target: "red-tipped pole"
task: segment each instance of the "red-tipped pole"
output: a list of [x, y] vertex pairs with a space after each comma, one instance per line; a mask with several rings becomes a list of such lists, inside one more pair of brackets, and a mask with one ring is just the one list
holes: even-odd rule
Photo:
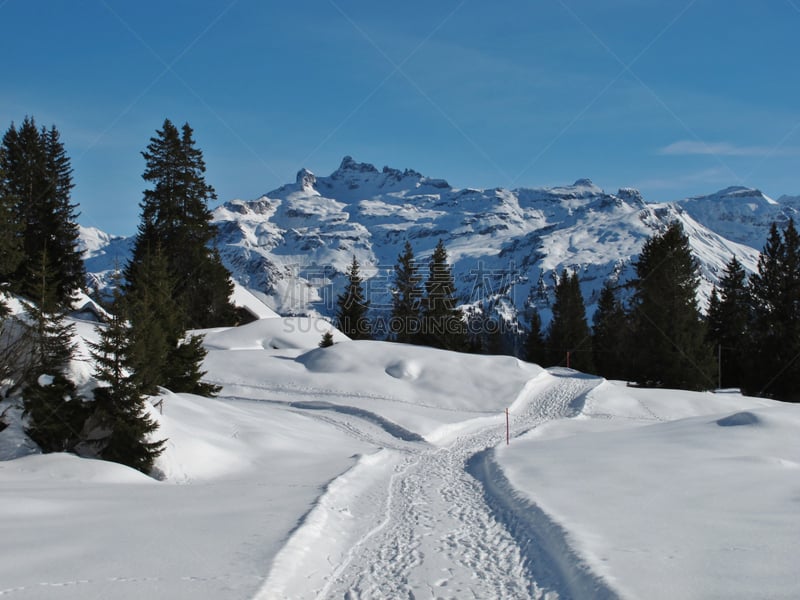
[[506, 440], [508, 446], [509, 444], [510, 433], [509, 428], [509, 412], [508, 408], [505, 409], [506, 417]]

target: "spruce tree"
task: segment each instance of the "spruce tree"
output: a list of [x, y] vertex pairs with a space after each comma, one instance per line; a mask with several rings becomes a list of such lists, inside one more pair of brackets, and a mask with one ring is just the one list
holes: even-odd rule
[[352, 262], [346, 274], [348, 280], [344, 290], [337, 298], [337, 310], [336, 319], [338, 328], [346, 335], [354, 340], [365, 339], [371, 339], [372, 335], [371, 325], [367, 317], [370, 302], [366, 299], [359, 264], [355, 256], [353, 256]]
[[174, 283], [168, 271], [167, 262], [160, 247], [156, 247], [143, 253], [139, 261], [128, 263], [125, 276], [136, 280], [138, 285], [125, 287], [125, 308], [132, 325], [132, 345], [130, 358], [140, 391], [145, 394], [157, 394], [159, 386], [165, 386], [172, 368], [171, 359], [173, 351], [184, 334], [182, 326], [182, 308], [174, 299]]
[[598, 374], [609, 379], [626, 379], [629, 372], [628, 364], [630, 339], [629, 322], [623, 306], [617, 296], [615, 289], [608, 280], [602, 288], [598, 301], [597, 308], [593, 318], [592, 353], [595, 369]]
[[555, 301], [553, 305], [553, 317], [548, 329], [547, 340], [548, 357], [550, 364], [559, 365], [568, 365], [577, 370], [588, 372], [592, 370], [591, 337], [586, 318], [585, 307], [580, 288], [578, 277], [576, 273], [569, 275], [565, 268], [555, 288]]
[[71, 299], [73, 292], [85, 286], [85, 271], [82, 253], [78, 246], [80, 232], [77, 220], [78, 216], [77, 205], [70, 202], [73, 185], [72, 176], [73, 171], [58, 131], [54, 125], [48, 130], [42, 129], [42, 135], [47, 161], [47, 172], [50, 183], [49, 190], [53, 198], [50, 208], [52, 220], [44, 234], [49, 234], [48, 249], [56, 272], [57, 292], [60, 298]]
[[48, 262], [47, 283], [60, 304], [65, 306], [70, 303], [73, 292], [84, 284], [84, 268], [81, 254], [77, 247], [79, 235], [76, 206], [70, 202], [72, 184], [72, 169], [56, 127], [38, 130], [33, 119], [26, 117], [19, 129], [12, 124], [3, 136], [0, 153], [0, 170], [2, 177], [0, 206], [3, 212], [11, 210], [10, 220], [5, 218], [3, 228], [10, 226], [14, 236], [2, 244], [11, 246], [12, 253], [21, 251], [23, 260], [7, 275], [14, 288], [34, 300], [38, 292], [33, 271], [39, 267], [47, 243]]
[[132, 329], [124, 314], [124, 306], [119, 288], [115, 286], [110, 322], [104, 327], [98, 327], [99, 342], [91, 345], [91, 353], [95, 363], [95, 376], [99, 385], [95, 388], [93, 412], [86, 424], [87, 442], [100, 458], [121, 463], [148, 474], [151, 470], [155, 459], [163, 452], [165, 440], [152, 441], [148, 438], [157, 430], [158, 425], [147, 413], [145, 397], [142, 393], [134, 371]]
[[632, 308], [633, 343], [633, 378], [642, 385], [698, 390], [708, 389], [714, 385], [711, 352], [705, 340], [704, 323], [697, 305], [696, 295], [699, 282], [698, 267], [681, 224], [673, 221], [663, 233], [654, 235], [645, 242], [636, 265], [635, 291]]
[[169, 389], [176, 392], [190, 393], [208, 397], [214, 396], [221, 390], [221, 386], [201, 381], [207, 372], [200, 369], [207, 352], [202, 344], [203, 338], [197, 335], [190, 335], [178, 341], [171, 349], [169, 356], [170, 366], [164, 385]]
[[791, 401], [800, 401], [800, 307], [800, 239], [794, 221], [790, 219], [781, 235], [776, 224], [772, 225], [768, 239], [759, 258], [757, 272], [750, 277], [751, 308], [752, 314], [748, 338], [750, 342], [745, 387], [748, 393]]
[[335, 344], [332, 332], [328, 329], [323, 335], [318, 345], [321, 348], [325, 348], [333, 346]]
[[395, 267], [395, 278], [392, 293], [391, 329], [394, 341], [402, 343], [412, 343], [419, 340], [421, 332], [421, 304], [423, 295], [422, 281], [411, 245], [407, 240], [403, 251], [398, 257]]
[[545, 364], [546, 360], [546, 350], [544, 336], [543, 337], [541, 318], [537, 309], [533, 308], [531, 313], [530, 326], [529, 331], [525, 339], [525, 360], [534, 363], [541, 365]]
[[74, 326], [66, 322], [66, 315], [58, 297], [57, 291], [50, 286], [48, 253], [45, 248], [40, 257], [41, 264], [31, 272], [39, 288], [37, 302], [28, 305], [27, 309], [32, 321], [30, 340], [30, 357], [26, 362], [28, 367], [23, 384], [23, 403], [27, 421], [26, 433], [37, 443], [43, 452], [73, 451], [82, 439], [81, 434], [85, 420], [88, 415], [87, 409], [74, 383], [69, 377], [68, 369], [74, 353]]
[[496, 311], [496, 303], [494, 299], [484, 299], [465, 310], [464, 314], [466, 321], [464, 326], [467, 341], [465, 351], [476, 354], [493, 355], [513, 355], [514, 340], [506, 329], [505, 324]]
[[[7, 156], [8, 150], [4, 144], [0, 144], [0, 294], [4, 292], [6, 288], [23, 259], [21, 240], [21, 226], [16, 215], [14, 199], [10, 191], [10, 183], [6, 175], [8, 160]], [[0, 317], [4, 312], [4, 297], [0, 295]]]
[[466, 332], [461, 312], [457, 307], [457, 301], [455, 293], [455, 285], [445, 246], [440, 239], [432, 254], [429, 264], [429, 272], [425, 284], [426, 295], [423, 301], [422, 322], [422, 328], [423, 332], [421, 338], [427, 345], [450, 350], [464, 351], [467, 347]]
[[[185, 123], [180, 131], [167, 119], [143, 153], [146, 163], [143, 179], [152, 186], [145, 191], [141, 207], [141, 220], [135, 241], [131, 263], [135, 265], [143, 260], [152, 249], [158, 247], [166, 258], [168, 270], [175, 284], [173, 295], [176, 302], [183, 307], [183, 328], [192, 329], [231, 324], [235, 321], [235, 310], [229, 300], [233, 289], [229, 273], [222, 264], [218, 251], [211, 246], [218, 229], [211, 223], [212, 215], [207, 205], [216, 195], [213, 188], [205, 182], [204, 175], [206, 169], [201, 150], [196, 148], [191, 127]], [[140, 284], [133, 269], [128, 269], [126, 273], [129, 289], [136, 289]]]
[[719, 283], [719, 289], [715, 286], [710, 297], [707, 313], [707, 338], [713, 352], [722, 363], [718, 365], [718, 371], [721, 375], [721, 380], [718, 384], [725, 388], [741, 386], [746, 357], [744, 345], [748, 335], [748, 324], [750, 313], [750, 298], [745, 270], [735, 255], [726, 265], [723, 275]]

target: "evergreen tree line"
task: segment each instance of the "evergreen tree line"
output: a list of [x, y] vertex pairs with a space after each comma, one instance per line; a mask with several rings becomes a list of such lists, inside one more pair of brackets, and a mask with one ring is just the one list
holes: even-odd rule
[[[439, 240], [428, 262], [427, 277], [424, 281], [411, 244], [406, 242], [394, 268], [394, 280], [392, 288], [392, 307], [389, 321], [384, 328], [387, 340], [398, 342], [424, 345], [451, 350], [463, 351], [469, 348], [466, 328], [461, 312], [457, 307], [456, 289], [444, 242]], [[338, 328], [352, 339], [372, 339], [375, 333], [373, 324], [368, 317], [370, 301], [366, 296], [358, 262], [354, 256], [347, 273], [347, 282], [344, 290], [337, 298], [336, 323]]]
[[773, 222], [766, 244], [760, 254], [756, 271], [748, 278], [740, 262], [734, 256], [727, 264], [718, 288], [713, 289], [709, 302], [707, 338], [718, 360], [718, 376], [723, 387], [740, 387], [748, 394], [795, 402], [800, 401], [800, 238], [794, 222], [791, 218], [781, 231]]
[[631, 381], [643, 386], [698, 390], [714, 388], [713, 361], [706, 334], [706, 323], [696, 299], [699, 283], [698, 264], [692, 252], [688, 238], [678, 222], [673, 222], [663, 231], [647, 239], [635, 264], [636, 277], [624, 286], [629, 295], [626, 303], [620, 299], [621, 289], [607, 282], [602, 289], [593, 319], [591, 336], [587, 334], [584, 345], [591, 368], [586, 369], [608, 378]]
[[[737, 386], [747, 394], [800, 402], [800, 235], [791, 219], [781, 232], [774, 223], [755, 272], [748, 280], [744, 268], [734, 255], [726, 266], [718, 287], [713, 287], [705, 317], [696, 301], [699, 282], [698, 265], [687, 236], [677, 221], [646, 241], [635, 265], [635, 279], [619, 286], [609, 281], [602, 288], [590, 328], [577, 273], [562, 272], [557, 280], [551, 321], [544, 331], [539, 311], [532, 310], [529, 330], [519, 354], [528, 361], [550, 366], [561, 365], [610, 378], [630, 381], [643, 386], [698, 390]], [[515, 353], [501, 337], [502, 328], [472, 328], [456, 306], [455, 287], [444, 244], [440, 241], [431, 257], [427, 280], [423, 282], [411, 245], [407, 241], [395, 267], [388, 340], [456, 350], [489, 353]], [[348, 284], [337, 300], [337, 325], [353, 339], [368, 339], [373, 336], [359, 263], [354, 259], [348, 271]], [[328, 335], [321, 345], [332, 345], [332, 337]], [[486, 315], [475, 317], [484, 326]]]
[[75, 329], [67, 320], [77, 290], [84, 285], [85, 273], [78, 244], [77, 206], [71, 203], [72, 169], [56, 127], [38, 129], [33, 118], [25, 118], [20, 128], [12, 124], [0, 142], [0, 282], [6, 299], [12, 293], [25, 303], [27, 316], [12, 315], [0, 300], [0, 374], [7, 383], [4, 392], [21, 394], [28, 434], [44, 452], [69, 451], [120, 462], [148, 473], [163, 448], [163, 441], [151, 441], [158, 424], [147, 414], [146, 395], [157, 393], [160, 385], [175, 391], [212, 395], [218, 388], [202, 381], [201, 363], [206, 354], [199, 336], [187, 335], [189, 329], [233, 324], [236, 316], [229, 299], [232, 289], [230, 278], [211, 242], [216, 234], [207, 204], [216, 194], [204, 180], [205, 164], [188, 123], [179, 130], [167, 119], [143, 153], [146, 165], [143, 178], [148, 185], [141, 203], [141, 218], [131, 259], [116, 276], [108, 323], [97, 328], [98, 342], [90, 345], [97, 385], [91, 392], [82, 392], [70, 378], [70, 364], [75, 355]]
[[608, 280], [601, 291], [591, 329], [588, 324], [577, 274], [564, 271], [556, 284], [552, 319], [547, 330], [543, 333], [538, 312], [534, 311], [525, 348], [525, 359], [545, 365], [562, 365], [614, 379], [627, 380], [644, 386], [699, 390], [714, 388], [712, 355], [706, 332], [707, 327], [696, 300], [699, 279], [697, 262], [693, 256], [688, 238], [679, 223], [673, 222], [664, 231], [646, 240], [635, 266], [636, 277], [620, 287]]
[[540, 316], [534, 311], [524, 353], [529, 361], [548, 365], [567, 364], [577, 369], [646, 386], [698, 390], [737, 387], [747, 394], [795, 402], [800, 401], [800, 237], [792, 219], [780, 230], [774, 222], [754, 274], [748, 278], [740, 261], [734, 255], [727, 264], [718, 285], [712, 289], [705, 317], [701, 314], [696, 298], [699, 281], [698, 265], [681, 225], [673, 222], [665, 231], [646, 240], [635, 266], [635, 280], [618, 287], [608, 281], [601, 291], [590, 331], [587, 324], [576, 275], [563, 272], [556, 287], [552, 321], [547, 331], [542, 333]]

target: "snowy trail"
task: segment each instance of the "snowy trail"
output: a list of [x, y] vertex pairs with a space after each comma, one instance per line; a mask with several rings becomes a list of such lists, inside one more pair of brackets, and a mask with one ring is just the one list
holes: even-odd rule
[[[358, 465], [332, 484], [278, 556], [256, 600], [279, 598], [442, 598], [543, 598], [547, 592], [533, 579], [534, 570], [515, 539], [486, 501], [483, 486], [465, 470], [470, 457], [505, 440], [505, 418], [501, 416], [445, 427], [435, 446], [422, 442], [397, 444], [397, 440], [387, 439], [383, 451], [361, 458]], [[571, 372], [552, 371], [530, 380], [511, 406], [511, 435], [519, 435], [548, 420], [572, 416], [580, 410], [585, 393], [601, 381]], [[352, 418], [347, 425], [353, 436], [362, 436], [366, 427], [374, 437], [377, 431], [369, 424]]]

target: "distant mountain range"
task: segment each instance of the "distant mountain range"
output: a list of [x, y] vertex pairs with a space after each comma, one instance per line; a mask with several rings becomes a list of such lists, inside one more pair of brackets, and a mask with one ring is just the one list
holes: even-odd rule
[[[323, 178], [303, 168], [294, 181], [251, 201], [232, 200], [214, 210], [214, 220], [219, 228], [217, 246], [233, 277], [282, 315], [334, 314], [336, 297], [343, 285], [345, 271], [354, 255], [360, 262], [375, 315], [390, 308], [393, 268], [406, 240], [410, 241], [423, 268], [439, 238], [447, 247], [462, 303], [487, 308], [506, 320], [527, 322], [526, 307], [536, 306], [547, 323], [555, 278], [564, 268], [578, 272], [590, 314], [606, 278], [624, 281], [633, 275], [632, 264], [646, 239], [675, 220], [682, 223], [700, 263], [702, 282], [699, 297], [702, 307], [729, 258], [735, 254], [748, 270], [753, 270], [772, 221], [782, 223], [800, 211], [800, 197], [781, 197], [777, 202], [755, 189], [733, 186], [713, 194], [669, 203], [647, 203], [636, 189], [625, 188], [609, 194], [583, 178], [571, 185], [551, 188], [490, 189], [452, 188], [445, 180], [426, 177], [416, 171], [377, 167], [345, 157], [337, 170]], [[82, 237], [91, 285], [104, 287], [115, 262], [123, 265], [130, 253], [131, 238], [112, 237], [94, 228], [83, 228]]]

